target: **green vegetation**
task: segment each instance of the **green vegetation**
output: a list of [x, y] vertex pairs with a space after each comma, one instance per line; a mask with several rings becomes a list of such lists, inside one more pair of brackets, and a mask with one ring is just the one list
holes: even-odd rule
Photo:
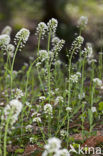
[[[9, 155], [16, 155], [25, 153], [25, 148], [28, 144], [37, 146], [31, 151], [31, 155], [39, 155], [34, 152], [40, 151], [45, 156], [47, 155], [52, 156], [55, 154], [55, 156], [60, 155], [64, 152], [64, 156], [69, 156], [69, 152], [70, 147], [75, 148], [84, 143], [86, 139], [92, 136], [96, 136], [98, 128], [102, 125], [103, 107], [103, 100], [102, 96], [103, 90], [103, 84], [102, 80], [103, 74], [102, 50], [99, 54], [98, 58], [96, 60], [94, 51], [91, 43], [86, 43], [83, 49], [83, 44], [85, 40], [82, 36], [82, 32], [87, 26], [88, 18], [82, 15], [78, 21], [79, 34], [75, 37], [70, 49], [67, 49], [66, 53], [68, 61], [67, 65], [59, 60], [59, 54], [65, 44], [65, 40], [57, 38], [56, 34], [58, 23], [57, 19], [52, 18], [46, 25], [44, 22], [40, 22], [37, 27], [35, 34], [38, 40], [38, 44], [33, 57], [29, 57], [29, 64], [25, 63], [20, 70], [16, 71], [14, 69], [15, 61], [18, 53], [23, 53], [23, 48], [26, 44], [30, 35], [30, 31], [25, 28], [20, 29], [16, 34], [14, 38], [14, 44], [11, 44], [11, 27], [8, 26], [3, 29], [0, 36], [0, 91], [1, 95], [0, 102], [0, 154], [4, 156]], [[82, 133], [79, 142], [75, 139], [74, 135]], [[75, 64], [72, 61], [75, 55], [78, 55], [78, 60]], [[45, 49], [41, 49], [41, 41], [45, 40]], [[9, 147], [14, 147], [18, 147], [14, 150], [10, 151]], [[61, 141], [62, 139], [62, 149], [61, 151]], [[43, 148], [44, 146], [45, 153], [43, 153]]]

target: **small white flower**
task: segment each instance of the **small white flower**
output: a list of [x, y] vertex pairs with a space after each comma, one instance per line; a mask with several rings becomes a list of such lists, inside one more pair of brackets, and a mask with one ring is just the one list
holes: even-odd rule
[[85, 94], [84, 91], [81, 95], [81, 92], [78, 96], [78, 97], [80, 100], [84, 98], [85, 98]]
[[34, 119], [33, 117], [33, 122], [35, 122], [39, 123], [40, 122], [41, 124], [41, 118], [39, 117], [35, 117]]
[[24, 66], [28, 67], [28, 63], [24, 62]]
[[31, 108], [32, 107], [30, 103], [28, 102], [24, 103], [27, 104], [25, 105]]
[[57, 138], [53, 137], [53, 138], [48, 139], [48, 141], [46, 145], [44, 147], [46, 151], [47, 149], [48, 153], [50, 153], [55, 152], [59, 150], [61, 146], [61, 140]]
[[48, 104], [44, 105], [44, 110], [45, 114], [53, 115], [52, 114], [52, 108], [51, 104]]
[[27, 132], [29, 132], [27, 131], [31, 132], [33, 127], [32, 125], [28, 125], [25, 127]]
[[8, 117], [11, 111], [12, 111], [11, 117], [10, 120], [11, 120], [10, 124], [13, 125], [18, 119], [18, 117], [22, 110], [22, 103], [16, 99], [14, 99], [10, 101], [9, 104], [8, 103], [4, 109], [4, 113], [2, 117], [2, 119], [3, 121], [5, 117], [6, 121]]
[[45, 150], [42, 154], [42, 156], [48, 156], [48, 152]]
[[87, 55], [87, 59], [89, 59], [89, 60], [93, 58], [94, 54], [93, 56], [93, 48], [91, 43], [87, 43], [87, 49], [86, 47]]
[[78, 21], [78, 25], [83, 28], [88, 24], [88, 18], [85, 16], [81, 16], [79, 20]]
[[45, 96], [41, 96], [40, 95], [39, 100], [45, 100], [47, 98]]
[[103, 90], [103, 85], [99, 88], [102, 90]]
[[51, 51], [47, 52], [46, 50], [41, 50], [40, 49], [39, 54], [41, 58], [41, 60], [42, 62], [46, 60], [47, 59], [53, 59], [54, 55], [55, 54]]
[[43, 39], [46, 33], [48, 28], [47, 29], [47, 25], [43, 22], [40, 22], [37, 27], [36, 31], [36, 35], [39, 35], [37, 36], [41, 35], [42, 40]]
[[13, 130], [16, 128], [13, 126], [10, 128]]
[[30, 138], [30, 143], [34, 143], [34, 141], [35, 141], [33, 137]]
[[[16, 45], [19, 43], [20, 45], [19, 46], [21, 50], [21, 48], [24, 47], [27, 41], [27, 42], [30, 35], [30, 31], [27, 29], [26, 28], [22, 28], [19, 32], [18, 31], [15, 37], [14, 41]], [[20, 42], [20, 43], [19, 42]]]
[[41, 62], [37, 62], [39, 63], [36, 63], [36, 67], [39, 67], [41, 64]]
[[81, 77], [81, 73], [80, 72], [76, 72], [76, 74], [80, 77]]
[[37, 116], [38, 112], [37, 113], [34, 109], [33, 111], [34, 111], [31, 115], [31, 117], [36, 116]]
[[52, 40], [52, 44], [53, 46], [57, 45], [60, 40], [58, 37], [53, 37]]
[[77, 83], [78, 81], [78, 75], [76, 74], [72, 75], [71, 75], [70, 79], [73, 83]]
[[4, 104], [4, 102], [0, 102], [0, 106], [3, 106]]
[[70, 111], [71, 113], [72, 109], [71, 107], [70, 107], [66, 107], [66, 111]]
[[84, 41], [84, 38], [82, 36], [78, 36], [73, 42], [70, 50], [68, 51], [70, 52], [74, 52], [74, 54], [77, 54], [81, 47]]
[[65, 130], [61, 130], [60, 133], [61, 136], [63, 137], [67, 136], [67, 131]]
[[95, 59], [87, 59], [87, 61], [89, 65], [94, 62], [95, 63], [98, 61]]
[[17, 89], [19, 88], [15, 89], [15, 98], [18, 99], [19, 99], [24, 96], [24, 94], [21, 89]]
[[54, 104], [56, 105], [60, 102], [64, 103], [62, 102], [64, 101], [62, 96], [57, 96], [55, 100], [55, 103]]
[[16, 76], [18, 73], [16, 70], [13, 70], [13, 74]]
[[66, 42], [62, 39], [60, 40], [59, 40], [57, 44], [53, 47], [52, 51], [54, 52], [58, 52], [61, 51], [61, 50], [63, 47], [65, 43]]
[[0, 35], [0, 48], [4, 49], [4, 51], [6, 47], [10, 42], [10, 37], [8, 35], [4, 34], [5, 35]]
[[10, 108], [14, 108], [12, 109], [14, 110], [16, 115], [19, 115], [21, 111], [23, 106], [22, 107], [22, 103], [18, 100], [16, 99], [12, 99], [14, 100], [11, 100], [9, 104]]
[[1, 34], [5, 34], [10, 36], [11, 32], [12, 32], [12, 28], [9, 26], [8, 26], [4, 27], [4, 28], [1, 33]]
[[15, 49], [15, 46], [11, 44], [8, 44], [7, 47], [7, 52], [10, 57], [13, 57], [14, 55], [14, 53], [13, 53]]
[[12, 144], [12, 141], [8, 141], [8, 144]]
[[50, 33], [54, 36], [56, 32], [56, 29], [58, 25], [58, 21], [55, 19], [53, 18], [50, 20], [49, 21], [47, 24], [48, 28], [48, 32], [52, 32]]
[[55, 95], [54, 91], [52, 90], [51, 89], [50, 93], [52, 96]]
[[55, 63], [53, 64], [57, 66], [62, 64], [63, 63], [59, 60], [57, 60], [54, 62]]
[[98, 78], [94, 78], [93, 81], [95, 84], [101, 87], [102, 85], [102, 80], [101, 80]]
[[48, 52], [45, 50], [41, 50], [40, 49], [39, 54], [42, 60], [43, 61], [47, 59], [48, 59]]
[[96, 108], [97, 107], [92, 107], [91, 110], [93, 113], [97, 111]]
[[59, 90], [59, 88], [56, 88], [55, 91], [58, 92]]
[[54, 57], [54, 53], [51, 51], [49, 51], [48, 54], [48, 58], [52, 60]]

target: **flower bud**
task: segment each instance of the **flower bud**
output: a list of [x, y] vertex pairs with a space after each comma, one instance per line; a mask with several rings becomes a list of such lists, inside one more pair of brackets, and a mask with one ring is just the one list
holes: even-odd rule
[[19, 42], [20, 40], [20, 46], [19, 44], [20, 49], [25, 46], [26, 42], [27, 42], [30, 35], [30, 31], [28, 29], [24, 28], [23, 28], [18, 32], [17, 33], [14, 40], [15, 44], [17, 45]]

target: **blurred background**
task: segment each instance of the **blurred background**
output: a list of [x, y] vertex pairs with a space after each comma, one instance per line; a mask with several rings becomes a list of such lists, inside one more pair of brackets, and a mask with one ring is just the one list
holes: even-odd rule
[[[28, 42], [27, 49], [26, 47], [25, 53], [20, 54], [19, 62], [20, 61], [21, 62], [28, 61], [28, 56], [32, 56], [37, 44], [37, 40], [34, 35], [35, 35], [35, 31], [37, 24], [41, 21], [48, 22], [48, 21], [51, 17], [55, 18], [59, 21], [59, 25], [57, 33], [58, 36], [66, 41], [65, 49], [69, 47], [77, 34], [79, 34], [79, 30], [77, 26], [77, 22], [81, 15], [82, 16], [87, 16], [89, 22], [87, 27], [82, 34], [83, 37], [85, 37], [85, 42], [91, 42], [93, 45], [96, 52], [99, 52], [103, 44], [102, 34], [103, 30], [103, 0], [24, 0], [0, 0], [0, 30], [1, 30], [7, 25], [11, 25], [13, 29], [12, 38], [18, 30], [23, 27], [30, 29], [31, 33], [31, 36]], [[65, 50], [60, 56], [62, 60], [66, 61], [65, 54]]]

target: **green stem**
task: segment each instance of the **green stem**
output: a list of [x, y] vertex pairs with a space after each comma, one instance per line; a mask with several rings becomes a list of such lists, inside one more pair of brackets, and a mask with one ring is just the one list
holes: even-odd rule
[[48, 84], [49, 98], [49, 104], [50, 102], [51, 95], [50, 90], [51, 89], [50, 82], [50, 78], [51, 76], [50, 71], [51, 65], [49, 64], [50, 58], [49, 49], [50, 51], [50, 47], [51, 33], [51, 29], [48, 36], [48, 45], [47, 49], [48, 53], [48, 61], [47, 65], [48, 73]]
[[11, 110], [6, 122], [5, 128], [4, 141], [4, 156], [6, 156], [6, 151], [7, 139], [7, 134], [8, 128], [12, 114], [12, 110]]
[[19, 41], [14, 54], [13, 59], [11, 66], [11, 91], [12, 93], [13, 80], [13, 69], [15, 61], [15, 60], [17, 53], [18, 50], [21, 42], [21, 40], [19, 40]]
[[[73, 54], [75, 50], [75, 47], [71, 54], [69, 62], [69, 82], [68, 95], [68, 107], [70, 107], [70, 103], [71, 93], [71, 82], [70, 78], [71, 72], [71, 65], [72, 61], [71, 63], [73, 55]], [[70, 119], [69, 112], [67, 111], [68, 117], [67, 121], [68, 119], [67, 126], [67, 148], [68, 146], [68, 142], [69, 144], [68, 140], [69, 134], [69, 125]]]
[[[43, 92], [45, 96], [45, 91], [41, 77], [39, 70], [39, 68], [37, 66], [38, 77], [43, 91]], [[38, 58], [39, 56], [40, 44], [41, 36], [41, 32], [40, 32], [38, 40], [38, 44], [37, 53]]]
[[27, 72], [27, 77], [25, 90], [25, 100], [27, 96], [27, 90], [29, 81], [30, 73], [34, 64], [35, 64], [35, 62], [39, 60], [39, 57], [33, 61], [29, 68]]

